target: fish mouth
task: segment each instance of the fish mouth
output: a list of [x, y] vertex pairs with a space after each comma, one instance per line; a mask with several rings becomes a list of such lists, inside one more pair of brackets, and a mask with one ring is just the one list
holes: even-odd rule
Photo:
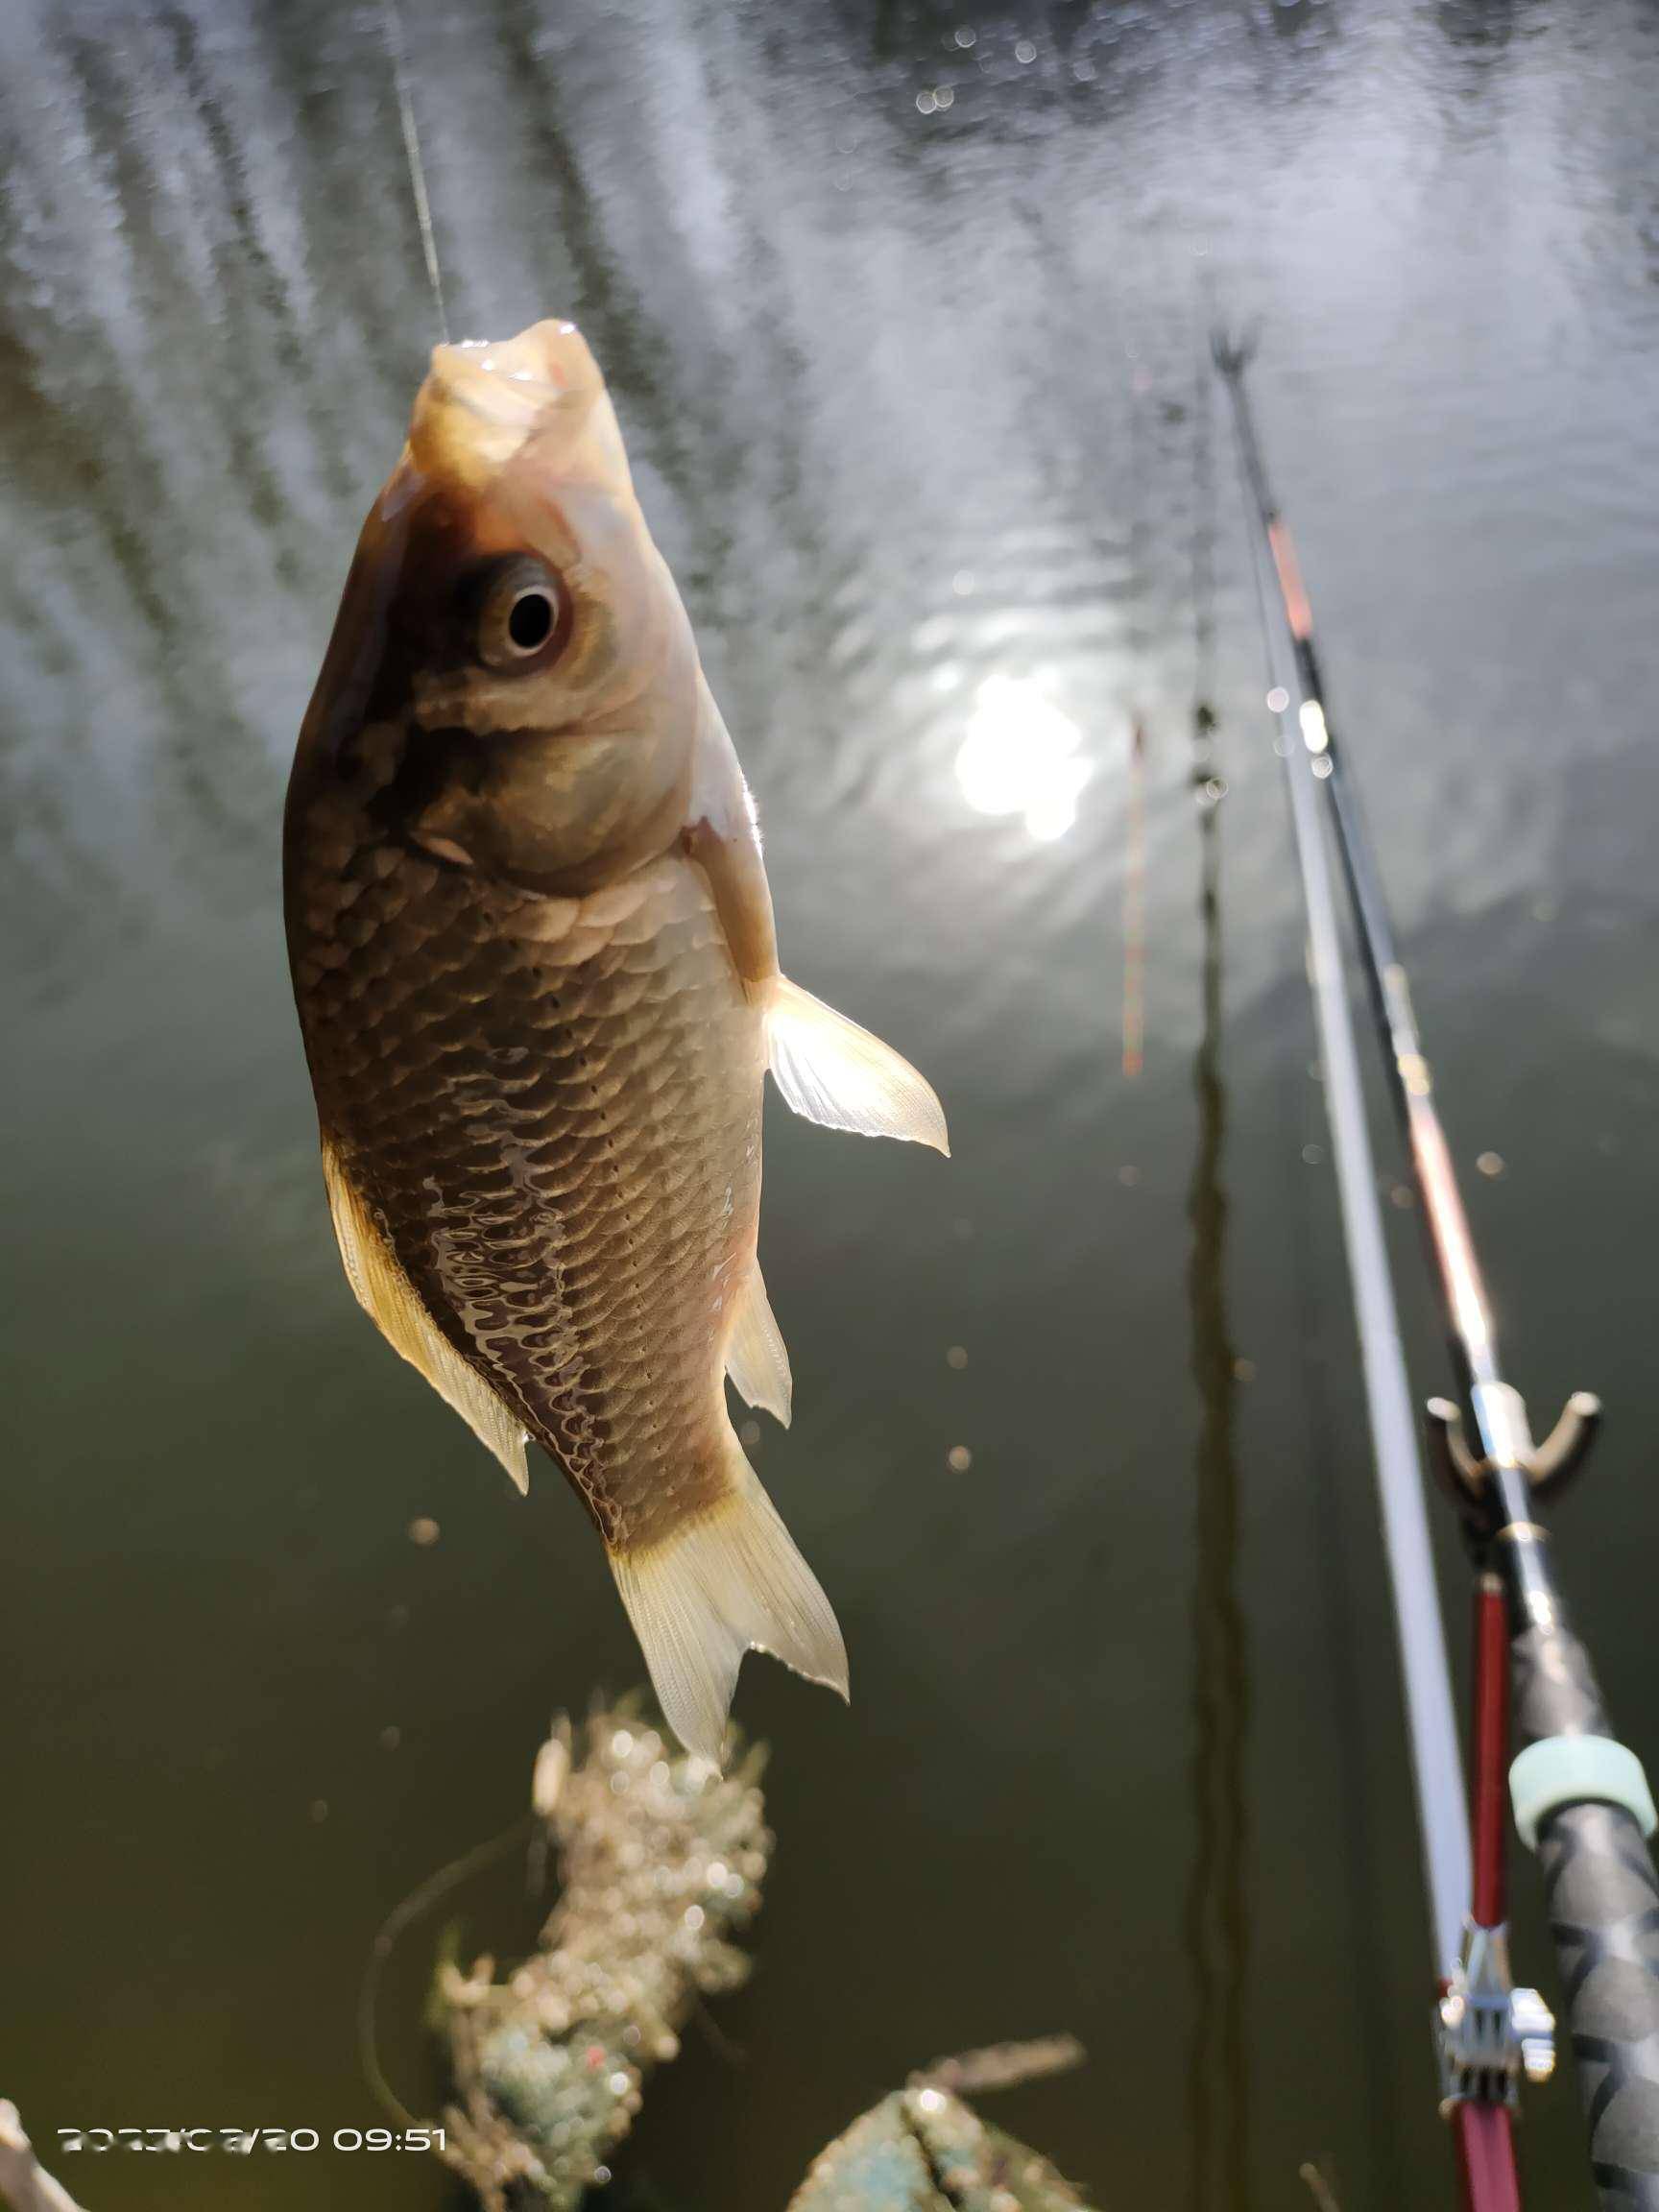
[[475, 490], [501, 473], [529, 440], [563, 415], [573, 424], [589, 412], [604, 386], [588, 344], [572, 322], [548, 318], [509, 339], [467, 341], [438, 346], [415, 406], [409, 444], [417, 466], [428, 472], [451, 477]]

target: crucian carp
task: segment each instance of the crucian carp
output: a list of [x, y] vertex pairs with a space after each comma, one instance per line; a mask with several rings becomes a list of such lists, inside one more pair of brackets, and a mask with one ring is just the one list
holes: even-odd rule
[[439, 347], [416, 401], [406, 447], [367, 519], [293, 765], [284, 833], [285, 911], [294, 984], [321, 1126], [325, 1184], [349, 1284], [381, 1330], [526, 1489], [528, 1438], [555, 1457], [597, 1527], [666, 1718], [687, 1749], [716, 1757], [742, 1654], [758, 1647], [846, 1695], [846, 1650], [831, 1608], [748, 1463], [728, 1413], [724, 1382], [787, 1423], [791, 1373], [757, 1262], [765, 1070], [793, 1109], [821, 1124], [948, 1148], [943, 1114], [929, 1085], [887, 1046], [783, 978], [753, 802], [702, 670], [689, 619], [636, 498], [615, 414], [588, 345], [569, 324], [544, 321], [507, 343]]

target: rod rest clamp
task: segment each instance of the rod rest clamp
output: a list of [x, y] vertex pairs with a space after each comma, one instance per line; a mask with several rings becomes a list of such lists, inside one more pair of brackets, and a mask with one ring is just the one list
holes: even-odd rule
[[1536, 2084], [1549, 2080], [1555, 2064], [1554, 2018], [1537, 1989], [1514, 1986], [1510, 1974], [1506, 1928], [1468, 1925], [1463, 1953], [1437, 2008], [1436, 2033], [1441, 2074], [1443, 2117], [1458, 2103], [1475, 2102], [1516, 2106], [1522, 2079]]
[[[1487, 1521], [1491, 1460], [1471, 1451], [1466, 1436], [1461, 1409], [1451, 1400], [1439, 1397], [1428, 1400], [1426, 1429], [1431, 1466], [1442, 1489], [1448, 1493], [1467, 1526], [1479, 1531]], [[1533, 1496], [1544, 1503], [1559, 1497], [1580, 1472], [1599, 1432], [1602, 1412], [1601, 1403], [1595, 1394], [1581, 1390], [1572, 1394], [1552, 1431], [1541, 1444], [1529, 1445], [1518, 1457]]]

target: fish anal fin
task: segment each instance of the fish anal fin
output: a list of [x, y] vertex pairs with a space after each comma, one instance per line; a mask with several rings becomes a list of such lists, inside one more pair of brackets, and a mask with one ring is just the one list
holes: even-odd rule
[[520, 1493], [528, 1491], [528, 1472], [523, 1425], [452, 1347], [432, 1319], [351, 1178], [335, 1145], [325, 1135], [323, 1142], [324, 1177], [344, 1267], [355, 1296], [395, 1350], [420, 1372], [499, 1461]]
[[792, 1110], [826, 1127], [918, 1142], [950, 1156], [945, 1116], [936, 1095], [925, 1079], [890, 1046], [781, 975], [770, 988], [767, 1005], [769, 1066], [782, 1094]]
[[754, 1262], [738, 1300], [737, 1309], [725, 1355], [726, 1372], [746, 1404], [769, 1412], [786, 1429], [791, 1422], [792, 1382], [787, 1349], [770, 1306], [757, 1260]]
[[667, 1537], [645, 1547], [609, 1551], [614, 1578], [647, 1664], [657, 1697], [668, 1724], [687, 1750], [718, 1762], [730, 1704], [745, 1650], [766, 1650], [804, 1676], [848, 1696], [845, 1645], [830, 1603], [729, 1430], [730, 1482], [726, 1494]]

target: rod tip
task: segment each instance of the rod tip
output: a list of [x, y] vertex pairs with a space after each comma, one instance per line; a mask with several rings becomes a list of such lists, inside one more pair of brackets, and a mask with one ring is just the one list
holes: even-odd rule
[[1260, 334], [1259, 323], [1244, 326], [1236, 334], [1229, 333], [1225, 325], [1217, 321], [1211, 329], [1211, 349], [1214, 362], [1219, 373], [1225, 378], [1236, 379], [1240, 376], [1257, 349]]

